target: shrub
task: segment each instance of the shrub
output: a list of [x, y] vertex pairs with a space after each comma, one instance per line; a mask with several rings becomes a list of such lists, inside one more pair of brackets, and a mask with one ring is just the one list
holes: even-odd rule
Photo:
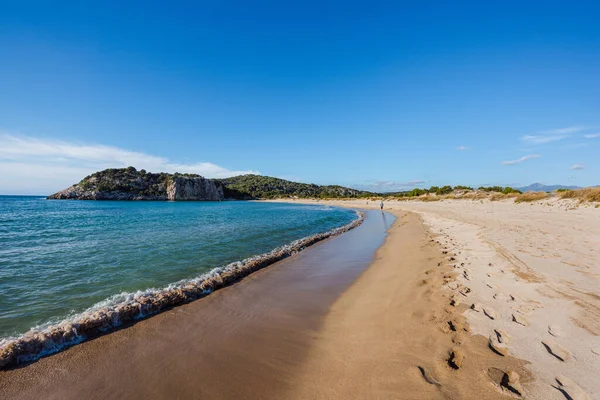
[[482, 186], [477, 189], [480, 190], [488, 192], [501, 192], [503, 191], [503, 187], [499, 186], [484, 187]]
[[436, 194], [437, 195], [443, 195], [451, 193], [453, 190], [454, 189], [450, 186], [444, 186], [440, 188], [435, 192]]
[[514, 193], [519, 194], [523, 193], [520, 190], [514, 189], [510, 187], [505, 187], [502, 191], [503, 194], [509, 194]]
[[417, 197], [428, 193], [428, 191], [427, 190], [415, 188], [409, 192], [408, 192], [407, 196], [410, 197]]

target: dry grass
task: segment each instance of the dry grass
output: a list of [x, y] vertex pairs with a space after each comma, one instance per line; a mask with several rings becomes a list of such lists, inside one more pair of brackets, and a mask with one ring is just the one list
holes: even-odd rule
[[461, 197], [462, 199], [479, 200], [486, 199], [489, 197], [488, 193], [478, 191], [474, 191], [474, 192], [467, 193]]
[[522, 194], [518, 194], [515, 198], [515, 203], [528, 202], [538, 201], [541, 200], [545, 199], [549, 197], [549, 194], [545, 192], [527, 192]]
[[600, 202], [600, 187], [594, 187], [592, 188], [586, 188], [582, 189], [570, 190], [563, 191], [558, 193], [561, 199], [576, 199], [582, 202], [584, 201], [593, 202]]
[[495, 193], [490, 196], [490, 201], [498, 201], [503, 200], [507, 198], [508, 198], [508, 196], [502, 193]]
[[442, 197], [443, 196], [430, 195], [426, 195], [424, 196], [419, 196], [418, 199], [424, 202], [431, 202], [440, 201]]

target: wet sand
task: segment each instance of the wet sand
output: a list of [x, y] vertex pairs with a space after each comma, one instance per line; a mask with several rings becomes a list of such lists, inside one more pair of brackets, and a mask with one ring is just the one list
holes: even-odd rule
[[49, 399], [164, 398], [208, 398], [215, 399], [246, 398], [280, 398], [296, 388], [293, 377], [303, 362], [331, 305], [343, 292], [369, 265], [377, 248], [383, 243], [387, 229], [395, 219], [392, 215], [369, 211], [365, 222], [354, 230], [317, 244], [305, 251], [253, 274], [239, 282], [216, 292], [207, 297], [139, 322], [134, 325], [79, 345], [21, 368], [0, 372], [0, 399], [22, 399], [45, 398]]

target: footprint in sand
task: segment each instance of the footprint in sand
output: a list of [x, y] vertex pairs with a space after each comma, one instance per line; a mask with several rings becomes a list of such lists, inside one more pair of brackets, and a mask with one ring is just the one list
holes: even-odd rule
[[520, 377], [517, 372], [513, 371], [508, 371], [504, 376], [502, 380], [502, 386], [506, 388], [513, 393], [519, 396], [523, 396], [524, 392], [522, 385], [520, 383]]
[[459, 348], [455, 347], [450, 352], [450, 356], [448, 360], [448, 363], [452, 368], [457, 369], [461, 368], [463, 364], [465, 356], [464, 355], [463, 351]]
[[534, 308], [527, 306], [520, 306], [516, 311], [521, 314], [524, 315], [531, 315], [535, 310]]
[[564, 332], [562, 330], [560, 326], [553, 324], [548, 326], [548, 331], [552, 336], [557, 337], [562, 337], [564, 336]]
[[488, 306], [484, 306], [483, 309], [484, 314], [493, 320], [497, 320], [499, 317], [499, 315], [495, 310]]
[[505, 330], [499, 329], [494, 329], [494, 333], [495, 332], [499, 342], [504, 344], [508, 345], [512, 339], [512, 338]]
[[564, 376], [558, 376], [555, 378], [558, 384], [556, 388], [562, 392], [566, 395], [568, 399], [573, 400], [592, 400], [573, 380]]
[[524, 315], [517, 313], [513, 313], [512, 316], [514, 322], [523, 326], [528, 326], [529, 324], [528, 320], [527, 319]]
[[441, 384], [435, 377], [432, 371], [429, 367], [425, 367], [419, 366], [418, 367], [423, 377], [427, 383], [432, 384], [437, 386], [441, 386]]
[[600, 355], [600, 348], [593, 348], [592, 347], [591, 352], [597, 355]]
[[453, 297], [452, 296], [450, 303], [451, 306], [456, 307], [461, 304], [461, 303], [460, 299]]
[[493, 333], [493, 334], [489, 336], [489, 346], [492, 350], [498, 354], [503, 356], [507, 356], [508, 354], [508, 347], [505, 343], [501, 343], [498, 339], [497, 333]]
[[472, 304], [470, 308], [475, 311], [478, 312], [480, 312], [482, 309], [482, 307], [480, 303], [475, 302], [475, 303]]
[[560, 345], [552, 340], [548, 339], [542, 340], [542, 343], [548, 352], [560, 360], [564, 362], [570, 358], [570, 352]]

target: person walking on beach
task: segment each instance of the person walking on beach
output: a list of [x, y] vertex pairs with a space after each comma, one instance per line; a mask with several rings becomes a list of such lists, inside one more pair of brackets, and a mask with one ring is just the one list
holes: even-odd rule
[[380, 204], [380, 208], [382, 212], [383, 210], [384, 204], [382, 199], [381, 201]]

